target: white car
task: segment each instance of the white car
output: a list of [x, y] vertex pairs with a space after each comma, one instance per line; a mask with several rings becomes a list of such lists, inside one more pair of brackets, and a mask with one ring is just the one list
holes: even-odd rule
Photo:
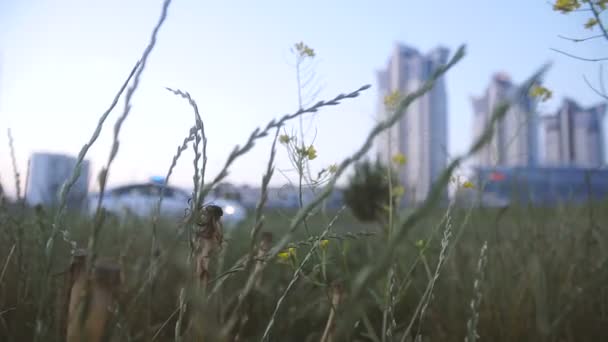
[[[141, 183], [137, 184], [126, 185], [107, 190], [103, 199], [102, 206], [109, 212], [120, 217], [126, 214], [131, 214], [140, 217], [151, 217], [156, 209], [163, 185], [154, 183]], [[190, 193], [178, 188], [170, 186], [165, 186], [163, 192], [163, 200], [160, 212], [161, 216], [174, 217], [183, 217], [189, 205]], [[233, 227], [245, 219], [247, 215], [246, 209], [236, 201], [219, 198], [207, 198], [204, 204], [213, 204], [221, 207], [223, 211], [222, 222], [226, 227]], [[96, 210], [99, 194], [93, 194], [89, 196], [89, 212], [92, 216]]]

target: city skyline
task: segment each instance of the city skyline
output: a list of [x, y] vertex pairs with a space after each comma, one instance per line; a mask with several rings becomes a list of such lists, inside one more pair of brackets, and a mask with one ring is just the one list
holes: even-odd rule
[[[586, 108], [600, 98], [584, 84], [583, 76], [595, 81], [599, 64], [582, 61], [551, 51], [551, 47], [591, 58], [603, 55], [603, 45], [596, 41], [574, 44], [557, 36], [582, 37], [599, 33], [585, 27], [586, 13], [557, 14], [548, 3], [519, 0], [497, 3], [467, 1], [439, 6], [398, 1], [366, 3], [308, 1], [295, 4], [273, 1], [260, 4], [237, 0], [232, 6], [186, 0], [173, 4], [133, 100], [131, 112], [122, 128], [120, 149], [109, 176], [109, 185], [123, 184], [165, 174], [177, 147], [193, 124], [192, 110], [187, 103], [167, 92], [165, 86], [186, 90], [196, 99], [208, 130], [209, 146], [208, 177], [216, 176], [235, 145], [242, 144], [254, 129], [282, 115], [297, 110], [296, 77], [290, 47], [301, 40], [316, 50], [314, 70], [322, 87], [315, 100], [327, 99], [369, 83], [373, 87], [358, 97], [305, 118], [308, 141], [317, 147], [318, 156], [311, 164], [314, 172], [344, 159], [357, 149], [376, 119], [375, 69], [381, 65], [397, 40], [427, 52], [440, 43], [452, 51], [466, 43], [467, 55], [447, 75], [449, 156], [459, 155], [470, 146], [472, 116], [469, 95], [481, 93], [495, 70], [508, 70], [514, 80], [524, 80], [546, 62], [553, 62], [544, 83], [553, 91], [553, 98], [541, 105], [540, 112], [555, 112], [562, 96], [571, 96]], [[162, 2], [135, 0], [128, 3], [112, 0], [91, 4], [69, 0], [0, 1], [0, 125], [4, 133], [0, 135], [0, 180], [8, 192], [14, 195], [14, 182], [6, 128], [12, 128], [18, 170], [25, 179], [28, 157], [34, 152], [57, 152], [75, 156], [91, 135], [99, 119], [144, 48]], [[261, 140], [252, 152], [235, 163], [227, 180], [235, 183], [260, 184], [272, 139]], [[89, 150], [92, 181], [107, 160], [112, 141], [112, 127], [124, 104], [120, 101], [117, 110], [110, 115], [98, 141]], [[192, 183], [192, 151], [187, 149], [174, 171], [171, 183], [188, 188]], [[285, 149], [279, 147], [274, 184], [283, 184], [294, 178]], [[470, 20], [470, 6], [474, 6], [478, 19]], [[512, 17], [518, 17], [518, 25], [512, 25]], [[438, 19], [443, 25], [429, 25]]]
[[523, 96], [516, 93], [517, 87], [506, 72], [495, 72], [483, 96], [471, 96], [474, 121], [473, 126], [473, 139], [477, 139], [484, 131], [495, 107], [501, 102], [507, 100], [512, 104], [501, 121], [496, 123], [494, 135], [489, 143], [481, 148], [475, 157], [475, 166], [484, 168], [496, 166], [506, 167], [567, 166], [589, 168], [600, 168], [606, 165], [605, 151], [606, 145], [603, 119], [608, 105], [605, 101], [583, 109], [572, 97], [563, 97], [561, 105], [554, 114], [542, 115], [537, 108], [539, 101], [527, 94]]

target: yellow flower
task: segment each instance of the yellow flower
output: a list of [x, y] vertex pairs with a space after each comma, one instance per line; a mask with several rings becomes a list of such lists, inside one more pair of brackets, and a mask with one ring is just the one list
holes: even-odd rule
[[320, 241], [320, 245], [321, 249], [327, 249], [328, 243], [329, 245], [329, 240], [325, 239]]
[[424, 247], [425, 243], [425, 241], [421, 239], [416, 241], [415, 246], [420, 249]]
[[397, 153], [392, 157], [392, 161], [396, 164], [400, 165], [404, 165], [407, 161], [407, 158], [401, 153]]
[[530, 95], [533, 97], [538, 97], [542, 102], [546, 101], [552, 97], [552, 91], [542, 86], [537, 85], [533, 87], [532, 87], [530, 91]]
[[280, 262], [281, 261], [287, 261], [289, 258], [289, 253], [287, 252], [281, 252], [277, 254], [277, 256]]
[[392, 189], [392, 193], [393, 197], [399, 197], [403, 196], [405, 192], [405, 188], [402, 186], [397, 186]]
[[277, 254], [277, 256], [279, 260], [279, 262], [287, 262], [289, 261], [291, 257], [295, 257], [296, 255], [296, 250], [294, 247], [290, 247], [285, 251], [283, 251]]
[[590, 29], [594, 27], [598, 23], [597, 19], [593, 18], [590, 18], [585, 24], [585, 28]]
[[317, 152], [313, 145], [311, 145], [305, 150], [305, 154], [308, 159], [311, 160], [315, 159], [317, 156]]
[[553, 9], [556, 11], [560, 11], [563, 13], [567, 13], [575, 10], [579, 8], [580, 7], [580, 3], [576, 0], [556, 0], [555, 5], [554, 3]]
[[311, 48], [302, 42], [300, 42], [296, 44], [295, 45], [296, 50], [300, 56], [301, 57], [315, 57], [315, 54], [314, 49]]
[[288, 135], [284, 134], [279, 136], [279, 142], [283, 144], [285, 144], [289, 143], [291, 139]]
[[394, 91], [384, 97], [384, 105], [390, 110], [394, 110], [398, 103], [399, 103], [401, 96], [399, 92], [400, 91]]
[[338, 168], [339, 167], [335, 164], [333, 164], [328, 167], [328, 170], [331, 175], [332, 174], [336, 173]]
[[474, 184], [470, 181], [465, 181], [462, 185], [463, 187], [467, 189], [471, 189], [474, 188]]

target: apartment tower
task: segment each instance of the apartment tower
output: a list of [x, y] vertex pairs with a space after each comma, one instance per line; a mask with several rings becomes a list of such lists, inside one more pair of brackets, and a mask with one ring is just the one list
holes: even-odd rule
[[[399, 168], [399, 181], [406, 188], [405, 204], [414, 205], [425, 200], [433, 184], [446, 166], [448, 146], [447, 139], [447, 98], [445, 82], [445, 76], [441, 76], [434, 85], [431, 91], [415, 101], [410, 105], [401, 120], [393, 126], [391, 130], [380, 136], [378, 149], [379, 155], [385, 163], [390, 163], [392, 156], [398, 152], [404, 154], [407, 158], [407, 163]], [[391, 55], [384, 69], [377, 71], [378, 97], [378, 117], [383, 120], [388, 114], [384, 104], [384, 97], [396, 91], [403, 95], [411, 93], [423, 86], [439, 66], [447, 63], [449, 50], [443, 47], [438, 47], [424, 54], [413, 48], [402, 44], [395, 44]]]

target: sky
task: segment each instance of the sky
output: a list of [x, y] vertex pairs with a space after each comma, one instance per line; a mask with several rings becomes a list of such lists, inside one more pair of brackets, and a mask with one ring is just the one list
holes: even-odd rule
[[[571, 97], [584, 106], [596, 105], [601, 99], [584, 84], [583, 75], [597, 80], [599, 64], [577, 60], [551, 51], [556, 48], [589, 58], [608, 57], [608, 42], [598, 39], [576, 44], [557, 36], [585, 37], [599, 32], [583, 28], [589, 13], [561, 14], [553, 11], [548, 0], [479, 1], [337, 1], [216, 1], [174, 0], [144, 72], [129, 115], [120, 134], [120, 148], [109, 175], [110, 186], [144, 180], [166, 173], [176, 149], [194, 123], [193, 111], [184, 100], [169, 93], [165, 86], [189, 91], [198, 104], [207, 129], [209, 155], [208, 176], [216, 176], [235, 145], [243, 145], [252, 130], [298, 108], [296, 75], [291, 47], [302, 40], [316, 51], [314, 74], [320, 87], [316, 100], [327, 99], [369, 83], [372, 87], [360, 96], [306, 117], [307, 141], [313, 141], [319, 155], [311, 164], [315, 170], [340, 161], [359, 148], [374, 123], [377, 97], [375, 71], [384, 67], [396, 41], [415, 47], [424, 53], [440, 44], [453, 52], [462, 44], [466, 44], [467, 56], [446, 74], [450, 155], [460, 154], [471, 145], [472, 115], [470, 96], [481, 95], [495, 72], [507, 72], [516, 83], [522, 82], [547, 61], [553, 63], [545, 80], [554, 97], [540, 106], [541, 113], [553, 113], [565, 97]], [[56, 152], [77, 155], [146, 45], [161, 10], [162, 0], [108, 0], [95, 2], [76, 0], [1, 0], [0, 9], [0, 179], [9, 193], [14, 192], [14, 180], [6, 129], [12, 129], [18, 169], [25, 175], [29, 155], [34, 152]], [[227, 180], [239, 184], [260, 184], [270, 152], [271, 136], [259, 142], [251, 153], [236, 161]], [[92, 181], [109, 156], [114, 122], [122, 111], [122, 99], [106, 123], [99, 139], [89, 151]], [[193, 155], [190, 149], [180, 161], [169, 183], [187, 188], [192, 185]], [[283, 147], [278, 148], [277, 171], [272, 183], [278, 186], [296, 178]], [[295, 122], [288, 129], [298, 128]]]

